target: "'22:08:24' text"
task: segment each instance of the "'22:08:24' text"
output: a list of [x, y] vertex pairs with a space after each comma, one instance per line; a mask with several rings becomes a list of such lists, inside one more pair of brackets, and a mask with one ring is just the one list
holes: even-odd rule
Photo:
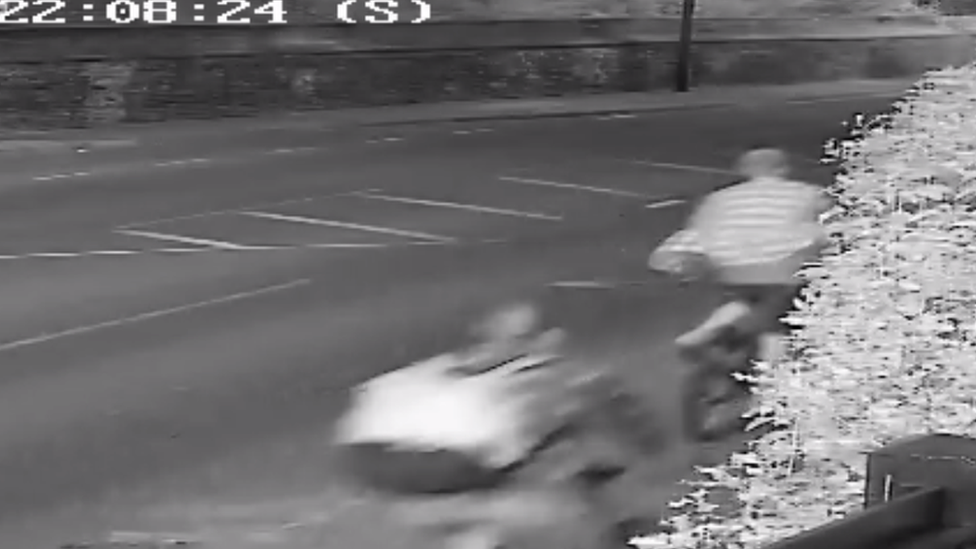
[[288, 23], [284, 0], [196, 0], [191, 2], [175, 0], [0, 0], [0, 24], [67, 25], [90, 23], [113, 24], [171, 24], [194, 23], [235, 25], [250, 24], [284, 24]]

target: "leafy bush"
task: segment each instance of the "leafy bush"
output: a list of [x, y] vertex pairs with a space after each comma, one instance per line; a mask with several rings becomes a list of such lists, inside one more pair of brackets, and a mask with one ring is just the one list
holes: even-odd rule
[[[669, 523], [678, 533], [639, 540], [636, 547], [757, 548], [837, 518], [861, 507], [866, 453], [898, 438], [935, 432], [976, 436], [976, 207], [976, 66], [928, 73], [889, 114], [877, 120], [855, 119], [849, 139], [829, 145], [827, 156], [842, 168], [832, 190], [839, 203], [825, 220], [836, 240], [821, 265], [808, 270], [813, 282], [792, 322], [797, 328], [792, 337], [790, 358], [775, 367], [759, 365], [757, 396], [759, 409], [772, 412], [783, 428], [750, 444], [746, 452], [733, 455], [726, 465], [698, 470], [704, 480], [691, 481], [693, 492], [675, 503]], [[736, 494], [735, 509], [715, 507], [712, 495], [717, 490]]]

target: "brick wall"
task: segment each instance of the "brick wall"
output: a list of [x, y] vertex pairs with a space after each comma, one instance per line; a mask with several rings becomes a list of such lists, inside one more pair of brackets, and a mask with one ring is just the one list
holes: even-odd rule
[[[672, 87], [676, 44], [673, 35], [649, 32], [646, 25], [619, 22], [615, 31], [609, 23], [599, 29], [581, 30], [561, 23], [561, 31], [534, 32], [530, 23], [519, 23], [521, 33], [489, 28], [479, 39], [454, 49], [443, 46], [449, 31], [420, 39], [416, 26], [411, 44], [404, 29], [369, 30], [367, 36], [347, 27], [336, 29], [190, 29], [184, 28], [14, 31], [0, 37], [0, 126], [8, 128], [82, 127], [121, 122], [153, 122], [177, 119], [245, 116], [272, 111], [336, 108], [501, 98], [516, 98], [663, 89]], [[693, 59], [693, 82], [699, 86], [750, 83], [787, 83], [855, 78], [903, 77], [920, 74], [927, 69], [971, 61], [975, 55], [972, 36], [931, 28], [925, 32], [905, 32], [889, 37], [815, 36], [783, 39], [761, 29], [736, 38], [705, 33], [697, 38]], [[417, 41], [442, 41], [435, 50]], [[540, 35], [556, 46], [539, 45]], [[741, 21], [736, 32], [743, 34]]]

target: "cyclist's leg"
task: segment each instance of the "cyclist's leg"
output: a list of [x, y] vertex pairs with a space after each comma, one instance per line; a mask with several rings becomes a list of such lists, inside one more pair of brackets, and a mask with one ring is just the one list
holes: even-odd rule
[[764, 328], [759, 339], [759, 356], [763, 361], [774, 362], [782, 358], [786, 351], [787, 338], [791, 328], [785, 321], [785, 316], [789, 314], [793, 307], [794, 300], [798, 297], [802, 288], [800, 284], [790, 285], [769, 285], [762, 289], [765, 295], [763, 299], [757, 304], [757, 310], [763, 319]]
[[747, 322], [752, 313], [748, 304], [738, 300], [729, 300], [717, 308], [699, 325], [677, 338], [676, 342], [679, 347], [690, 349], [713, 343], [718, 338], [730, 327], [740, 325]]

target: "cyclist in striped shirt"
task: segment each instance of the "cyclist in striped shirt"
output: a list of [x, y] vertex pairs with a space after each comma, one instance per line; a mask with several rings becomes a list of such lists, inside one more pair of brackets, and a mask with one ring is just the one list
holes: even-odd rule
[[[693, 213], [681, 234], [683, 250], [696, 253], [705, 259], [710, 276], [730, 293], [735, 302], [717, 312], [711, 319], [679, 340], [680, 346], [694, 346], [696, 341], [708, 337], [714, 327], [724, 322], [723, 318], [742, 314], [736, 308], [749, 307], [763, 323], [763, 331], [769, 334], [762, 342], [764, 358], [769, 359], [781, 353], [782, 338], [775, 336], [787, 328], [779, 321], [798, 294], [803, 282], [797, 273], [804, 264], [817, 257], [828, 240], [818, 218], [831, 204], [822, 188], [815, 185], [790, 179], [790, 162], [787, 154], [780, 149], [764, 148], [749, 151], [740, 157], [735, 168], [745, 181], [718, 190], [705, 197]], [[652, 267], [661, 260], [652, 255]]]

